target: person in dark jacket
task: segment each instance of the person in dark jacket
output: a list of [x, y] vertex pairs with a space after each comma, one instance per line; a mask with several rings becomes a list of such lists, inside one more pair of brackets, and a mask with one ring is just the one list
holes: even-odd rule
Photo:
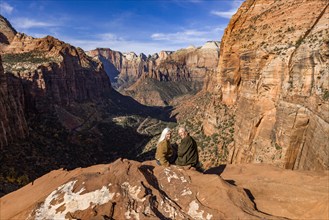
[[195, 167], [199, 164], [199, 159], [197, 145], [194, 139], [192, 138], [184, 127], [180, 127], [178, 131], [178, 133], [182, 140], [178, 147], [177, 156], [178, 156], [175, 162], [176, 165], [183, 166], [190, 166]]

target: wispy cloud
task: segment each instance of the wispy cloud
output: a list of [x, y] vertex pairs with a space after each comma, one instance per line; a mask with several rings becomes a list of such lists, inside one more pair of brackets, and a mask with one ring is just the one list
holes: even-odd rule
[[211, 14], [221, 17], [230, 19], [237, 11], [240, 6], [241, 5], [243, 1], [239, 0], [234, 0], [233, 2], [232, 0], [231, 6], [232, 8], [226, 11], [219, 11], [213, 10], [212, 9]]
[[179, 32], [171, 33], [155, 33], [151, 35], [151, 39], [157, 41], [167, 41], [178, 44], [183, 43], [187, 43], [197, 45], [201, 45], [205, 43], [206, 41], [211, 40], [220, 40], [220, 37], [224, 29], [224, 27], [208, 27], [204, 29], [190, 29]]
[[82, 39], [66, 38], [64, 37], [60, 39], [70, 44], [77, 47], [80, 47], [86, 51], [91, 50], [97, 48], [110, 48], [110, 49], [122, 52], [134, 52], [137, 54], [141, 53], [148, 54], [153, 54], [162, 50], [172, 50], [176, 49], [172, 45], [161, 43], [150, 42], [146, 42], [127, 40], [111, 40], [113, 41], [98, 39], [91, 40], [87, 39]]
[[221, 17], [230, 19], [236, 12], [238, 10], [232, 9], [228, 11], [211, 11], [211, 14]]
[[159, 40], [174, 41], [178, 42], [189, 41], [194, 41], [196, 37], [198, 39], [205, 37], [203, 36], [205, 36], [207, 32], [196, 30], [190, 29], [192, 30], [186, 30], [182, 32], [170, 33], [155, 33], [151, 35], [151, 38], [154, 40]]
[[202, 3], [204, 1], [202, 0], [188, 0], [188, 2], [195, 3]]
[[102, 40], [105, 41], [123, 41], [124, 39], [115, 35], [116, 34], [110, 33], [104, 33], [96, 35]]
[[0, 2], [0, 10], [1, 14], [11, 14], [14, 9], [12, 6], [5, 2]]
[[59, 25], [51, 22], [39, 21], [27, 18], [17, 18], [12, 21], [12, 22], [15, 28], [22, 29], [27, 29], [39, 27], [54, 27]]

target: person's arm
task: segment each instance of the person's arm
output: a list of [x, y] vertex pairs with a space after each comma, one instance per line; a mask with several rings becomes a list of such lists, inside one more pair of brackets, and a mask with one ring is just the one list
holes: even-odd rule
[[160, 158], [157, 158], [163, 166], [168, 167], [169, 165], [169, 163], [166, 158], [167, 150], [167, 143], [165, 142], [160, 142], [158, 148], [159, 148], [158, 151], [159, 149], [158, 156]]

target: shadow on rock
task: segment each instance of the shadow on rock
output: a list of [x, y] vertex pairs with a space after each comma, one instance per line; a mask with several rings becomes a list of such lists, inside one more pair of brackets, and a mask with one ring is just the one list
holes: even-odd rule
[[217, 167], [213, 167], [208, 169], [203, 172], [205, 174], [212, 174], [221, 175], [225, 169], [226, 167], [226, 165], [221, 165]]
[[[169, 198], [167, 194], [162, 190], [160, 189], [159, 184], [156, 177], [155, 177], [153, 172], [154, 166], [148, 165], [143, 165], [139, 167], [139, 169], [144, 176], [149, 185], [150, 185], [154, 188], [160, 192], [161, 196], [162, 196], [165, 198]], [[153, 189], [149, 188], [142, 182], [142, 184], [145, 188], [148, 194], [150, 194], [149, 201], [151, 208], [151, 209], [154, 213], [159, 219], [167, 220], [171, 219], [166, 217], [157, 209], [158, 205], [157, 199], [155, 195], [153, 195], [152, 190]]]

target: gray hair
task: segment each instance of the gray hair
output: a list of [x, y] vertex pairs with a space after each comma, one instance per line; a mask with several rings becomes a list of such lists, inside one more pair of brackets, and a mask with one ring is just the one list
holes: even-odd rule
[[180, 126], [178, 129], [179, 132], [180, 130], [184, 132], [188, 132], [185, 126]]
[[163, 130], [159, 139], [158, 142], [159, 143], [164, 140], [167, 134], [167, 133], [171, 131], [171, 129], [167, 127], [168, 128], [166, 128]]

